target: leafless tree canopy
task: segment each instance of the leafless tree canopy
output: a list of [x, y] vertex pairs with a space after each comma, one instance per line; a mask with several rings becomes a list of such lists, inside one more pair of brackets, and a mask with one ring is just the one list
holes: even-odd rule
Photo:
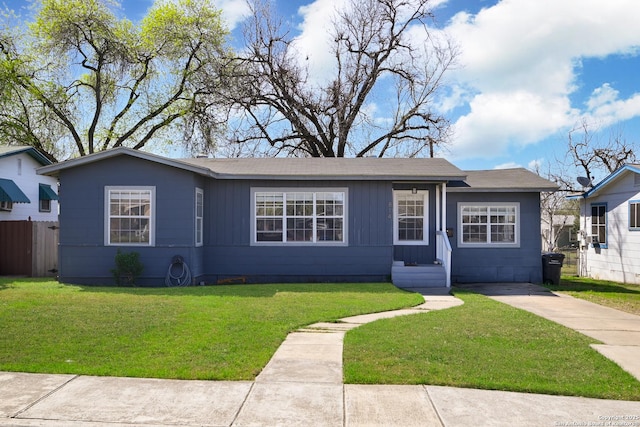
[[[254, 16], [245, 29], [247, 51], [237, 62], [235, 73], [237, 78], [227, 96], [233, 109], [231, 149], [236, 155], [248, 154], [326, 157], [363, 156], [413, 156], [433, 153], [434, 147], [446, 141], [449, 133], [449, 121], [434, 111], [433, 103], [443, 82], [444, 75], [454, 62], [457, 51], [449, 39], [431, 33], [426, 22], [432, 18], [429, 0], [351, 0], [348, 5], [336, 11], [329, 34], [334, 64], [331, 78], [322, 79], [312, 75], [301, 51], [296, 48], [295, 40], [272, 13], [267, 0], [256, 0], [252, 5]], [[375, 104], [382, 105], [388, 116], [383, 120], [371, 111]], [[424, 34], [424, 42], [416, 43], [414, 34]]]
[[[578, 218], [580, 214], [578, 205], [575, 200], [567, 200], [567, 194], [580, 192], [586, 190], [577, 180], [577, 176], [583, 176], [596, 182], [627, 163], [637, 162], [636, 152], [637, 148], [634, 144], [629, 142], [619, 133], [612, 132], [606, 141], [599, 140], [597, 132], [592, 131], [592, 126], [587, 121], [583, 121], [569, 132], [567, 140], [567, 149], [564, 159], [558, 160], [556, 165], [550, 165], [549, 169], [544, 175], [559, 186], [559, 192], [541, 194], [541, 215], [547, 219], [547, 227], [542, 230], [548, 251], [556, 249], [558, 235], [554, 232], [553, 221], [568, 221], [568, 214]], [[567, 226], [572, 225], [560, 222], [556, 222], [556, 226]], [[596, 172], [602, 175], [596, 178]]]
[[568, 154], [574, 165], [590, 179], [594, 179], [594, 172], [597, 170], [602, 170], [607, 173], [612, 173], [626, 163], [631, 163], [635, 162], [637, 158], [635, 153], [633, 144], [628, 142], [621, 134], [612, 133], [607, 142], [601, 143], [594, 138], [594, 135], [587, 122], [582, 122], [579, 126], [569, 132], [568, 141]]

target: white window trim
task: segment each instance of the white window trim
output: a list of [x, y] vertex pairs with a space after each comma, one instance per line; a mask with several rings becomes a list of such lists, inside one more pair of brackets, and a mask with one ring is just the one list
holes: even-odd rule
[[[597, 224], [598, 227], [602, 226], [604, 228], [605, 238], [605, 242], [598, 242], [594, 245], [602, 249], [608, 249], [609, 231], [608, 232], [609, 224], [609, 210], [607, 202], [595, 202], [590, 204], [589, 211], [589, 232], [592, 233], [593, 227], [593, 207], [604, 208], [604, 224]], [[589, 246], [594, 247], [593, 241]]]
[[[39, 202], [39, 212], [51, 212], [51, 200], [47, 199], [40, 199]], [[48, 208], [45, 208], [47, 207], [43, 205], [43, 202], [48, 202], [49, 204]]]
[[429, 190], [418, 190], [417, 196], [422, 196], [424, 205], [423, 228], [423, 240], [399, 240], [399, 233], [398, 224], [399, 220], [398, 205], [399, 195], [413, 195], [412, 190], [393, 190], [393, 244], [396, 245], [413, 246], [420, 245], [424, 246], [429, 244]]
[[[348, 211], [349, 199], [348, 188], [342, 187], [314, 187], [310, 188], [304, 187], [288, 187], [284, 188], [256, 187], [251, 187], [251, 199], [250, 203], [251, 215], [251, 223], [250, 230], [251, 234], [250, 241], [252, 246], [311, 246], [315, 247], [320, 246], [348, 246], [348, 224], [349, 220]], [[283, 242], [257, 241], [256, 237], [256, 193], [300, 193], [302, 192], [311, 193], [344, 193], [343, 216], [343, 241], [327, 241], [305, 242], [301, 241]], [[283, 215], [283, 233], [286, 233], [286, 215]], [[283, 207], [285, 213], [286, 211], [286, 199], [283, 199]]]
[[[155, 246], [155, 233], [156, 199], [156, 186], [105, 186], [104, 197], [104, 246], [150, 247]], [[151, 196], [151, 214], [149, 220], [149, 243], [110, 243], [110, 191], [149, 191]]]
[[[511, 248], [520, 247], [520, 230], [521, 226], [520, 203], [518, 202], [458, 202], [457, 207], [458, 237], [458, 247], [471, 248]], [[472, 243], [464, 242], [463, 239], [463, 230], [462, 215], [463, 207], [515, 207], [515, 214], [516, 218], [515, 223], [515, 241], [507, 243], [503, 242]], [[490, 229], [486, 234], [490, 235]]]
[[[195, 210], [194, 214], [195, 220], [194, 228], [195, 238], [195, 247], [203, 247], [204, 225], [204, 192], [202, 188], [195, 187], [195, 194], [194, 205]], [[202, 199], [202, 215], [198, 217], [198, 195], [201, 195]], [[202, 223], [201, 224], [200, 229], [198, 234], [198, 222]]]
[[629, 206], [628, 211], [629, 217], [628, 219], [629, 231], [640, 231], [640, 223], [638, 224], [634, 227], [631, 226], [632, 218], [631, 212], [632, 210], [632, 206], [636, 206], [636, 209], [640, 210], [640, 200], [634, 199], [630, 200], [629, 200], [628, 204]]

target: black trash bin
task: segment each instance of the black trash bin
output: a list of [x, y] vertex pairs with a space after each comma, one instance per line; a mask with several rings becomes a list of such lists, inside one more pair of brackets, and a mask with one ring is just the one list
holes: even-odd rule
[[563, 261], [565, 257], [563, 253], [547, 252], [542, 254], [543, 278], [543, 283], [550, 283], [556, 285], [560, 284], [561, 269], [563, 265]]

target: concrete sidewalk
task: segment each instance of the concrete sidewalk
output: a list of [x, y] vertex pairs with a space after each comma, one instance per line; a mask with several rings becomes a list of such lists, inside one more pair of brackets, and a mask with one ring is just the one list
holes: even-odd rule
[[[640, 402], [630, 402], [430, 386], [342, 385], [342, 344], [346, 331], [377, 319], [452, 307], [463, 302], [450, 295], [425, 295], [426, 303], [416, 308], [346, 318], [340, 323], [318, 323], [289, 335], [254, 382], [192, 381], [34, 374], [0, 372], [0, 426], [225, 426], [485, 426], [640, 425]], [[512, 287], [511, 295], [491, 295], [496, 298], [509, 296], [525, 298], [526, 289]], [[497, 293], [485, 287], [482, 292]]]
[[51, 426], [55, 427], [120, 426], [335, 426], [439, 426], [452, 427], [485, 426], [575, 426], [640, 425], [640, 402], [630, 402], [430, 386], [347, 385], [323, 383], [285, 382], [246, 382], [190, 381], [16, 373], [0, 373], [0, 426]]

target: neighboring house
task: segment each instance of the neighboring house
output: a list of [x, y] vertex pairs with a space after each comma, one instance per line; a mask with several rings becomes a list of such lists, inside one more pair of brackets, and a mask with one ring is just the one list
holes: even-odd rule
[[57, 180], [51, 177], [38, 175], [35, 169], [53, 163], [34, 148], [26, 146], [0, 146], [0, 221], [30, 220], [35, 221], [58, 221], [58, 209]]
[[464, 172], [443, 159], [313, 158], [188, 159], [175, 160], [122, 147], [38, 169], [41, 174], [57, 177], [61, 185], [60, 242], [60, 282], [92, 284], [113, 284], [111, 272], [117, 250], [139, 252], [144, 269], [139, 285], [162, 285], [176, 254], [188, 264], [194, 283], [326, 281], [389, 281], [405, 287], [448, 286], [452, 282], [541, 282], [540, 191], [555, 191], [556, 185], [524, 169]]
[[576, 216], [572, 215], [553, 214], [550, 219], [548, 214], [543, 213], [541, 219], [541, 225], [542, 247], [544, 251], [552, 251], [563, 248], [575, 247], [577, 237], [574, 231], [574, 225]]
[[570, 197], [580, 200], [580, 253], [578, 271], [580, 275], [598, 279], [609, 280], [623, 283], [640, 284], [640, 164], [629, 164], [621, 167], [586, 192]]
[[50, 165], [51, 161], [34, 148], [26, 146], [0, 146], [0, 275], [46, 276], [56, 274], [58, 261], [57, 244], [58, 198], [57, 192], [58, 182], [56, 178], [36, 174], [36, 169], [45, 165]]

